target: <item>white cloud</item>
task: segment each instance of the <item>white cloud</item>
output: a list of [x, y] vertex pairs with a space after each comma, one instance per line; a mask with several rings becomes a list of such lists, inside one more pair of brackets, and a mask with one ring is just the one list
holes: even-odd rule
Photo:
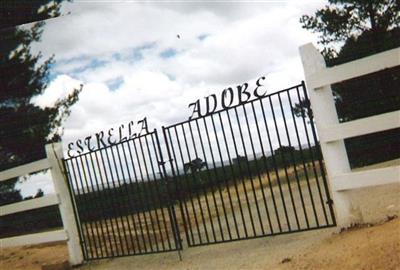
[[[305, 43], [315, 41], [315, 37], [300, 27], [299, 19], [302, 14], [311, 13], [326, 1], [310, 1], [306, 3], [295, 1], [268, 1], [264, 3], [199, 3], [123, 3], [119, 2], [92, 3], [75, 1], [64, 5], [63, 10], [73, 14], [46, 22], [41, 42], [33, 46], [33, 50], [42, 52], [45, 59], [54, 53], [57, 63], [53, 71], [58, 75], [50, 84], [44, 95], [33, 100], [41, 106], [50, 105], [83, 82], [84, 88], [79, 100], [72, 108], [71, 115], [65, 124], [64, 144], [119, 124], [147, 117], [151, 129], [187, 119], [191, 113], [186, 105], [211, 93], [219, 94], [224, 88], [255, 79], [262, 75], [267, 75], [266, 87], [271, 91], [278, 90], [298, 83], [304, 77], [297, 47]], [[169, 49], [176, 51], [176, 55], [165, 59], [159, 54]], [[111, 89], [111, 82], [119, 82]]]
[[[42, 51], [44, 55], [55, 54], [58, 61], [55, 71], [60, 75], [50, 85], [44, 96], [37, 99], [38, 104], [42, 105], [66, 94], [72, 86], [81, 81], [86, 85], [79, 101], [72, 110], [72, 114], [66, 125], [66, 134], [75, 134], [79, 131], [68, 131], [69, 127], [79, 129], [81, 133], [95, 128], [119, 123], [123, 119], [150, 113], [154, 118], [153, 122], [164, 123], [178, 119], [186, 109], [188, 103], [210, 93], [220, 92], [223, 88], [268, 74], [267, 85], [274, 90], [298, 82], [302, 77], [302, 70], [297, 51], [298, 46], [313, 39], [311, 35], [301, 28], [298, 20], [301, 14], [306, 13], [321, 4], [319, 1], [301, 5], [295, 1], [272, 1], [268, 3], [246, 3], [229, 4], [208, 2], [203, 4], [171, 3], [146, 4], [132, 3], [67, 3], [64, 7], [64, 12], [71, 11], [72, 15], [48, 21], [45, 27], [42, 40], [34, 49]], [[171, 47], [178, 53], [174, 56], [166, 59], [160, 57], [160, 53]], [[120, 80], [115, 91], [109, 92], [110, 81]], [[93, 60], [103, 61], [101, 65], [93, 64]], [[204, 40], [199, 40], [199, 35], [208, 35]], [[154, 44], [148, 48], [140, 50], [146, 44]], [[136, 59], [132, 56], [135, 52], [141, 55]], [[118, 58], [112, 56], [118, 53]]]
[[58, 99], [63, 98], [69, 95], [75, 88], [79, 88], [81, 82], [77, 80], [73, 79], [67, 75], [59, 75], [51, 82], [45, 91], [43, 95], [33, 97], [32, 102], [43, 108], [53, 106]]
[[41, 172], [39, 172], [35, 174], [28, 177], [28, 178], [17, 183], [16, 188], [21, 190], [21, 194], [23, 197], [34, 196], [39, 188], [42, 189], [45, 194], [54, 193], [54, 188], [53, 184], [51, 180], [51, 174], [49, 170]]

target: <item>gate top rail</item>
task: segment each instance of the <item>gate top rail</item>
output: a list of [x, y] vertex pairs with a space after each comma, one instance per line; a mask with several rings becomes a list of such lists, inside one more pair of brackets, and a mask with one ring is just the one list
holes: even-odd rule
[[250, 99], [247, 101], [234, 105], [230, 106], [226, 108], [222, 108], [198, 117], [186, 120], [167, 126], [166, 126], [162, 128], [168, 129], [184, 124], [201, 119], [205, 118], [211, 115], [215, 114], [232, 109], [237, 108], [244, 105], [253, 103], [260, 100], [274, 96], [287, 91], [301, 87], [305, 88], [305, 84], [302, 80], [301, 83], [281, 90], [252, 99]]
[[156, 129], [153, 130], [135, 137], [124, 140], [122, 140], [116, 143], [112, 143], [104, 147], [99, 148], [82, 153], [81, 153], [77, 155], [62, 159], [63, 161], [67, 161], [71, 160], [88, 155], [89, 154], [97, 152], [103, 150], [107, 149], [132, 141], [138, 140], [147, 136], [151, 136], [155, 134], [156, 133]]

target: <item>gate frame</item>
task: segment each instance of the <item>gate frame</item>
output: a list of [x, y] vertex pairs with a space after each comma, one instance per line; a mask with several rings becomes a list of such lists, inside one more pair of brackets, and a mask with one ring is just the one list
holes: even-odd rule
[[[236, 111], [237, 108], [272, 96], [287, 92], [293, 89], [297, 89], [297, 91], [303, 92], [305, 98], [310, 100], [304, 80], [301, 83], [254, 99], [225, 108], [219, 109], [214, 112], [191, 119], [192, 118], [166, 126], [162, 126], [162, 128], [171, 170], [174, 180], [176, 188], [176, 196], [179, 200], [180, 206], [180, 214], [182, 218], [186, 236], [186, 241], [189, 247], [201, 246], [215, 244], [225, 243], [278, 235], [301, 232], [320, 229], [336, 227], [337, 223], [336, 216], [334, 211], [331, 191], [328, 182], [325, 170], [319, 137], [317, 135], [316, 128], [312, 116], [310, 126], [311, 131], [309, 136], [313, 141], [316, 148], [316, 154], [312, 161], [320, 165], [319, 173], [321, 173], [321, 191], [326, 197], [322, 207], [326, 209], [326, 214], [329, 220], [326, 225], [318, 225], [312, 228], [299, 228], [295, 230], [284, 231], [251, 236], [242, 237], [238, 238], [212, 242], [208, 241], [201, 243], [192, 243], [189, 236], [188, 237], [189, 232], [186, 215], [183, 206], [184, 203], [178, 190], [178, 186], [177, 177], [179, 177], [179, 172], [177, 175], [174, 162], [175, 155], [172, 154], [171, 149], [173, 145], [171, 135], [166, 135], [170, 128], [175, 128], [189, 123], [193, 121], [197, 121], [206, 117], [233, 109]], [[241, 177], [243, 178], [242, 173], [244, 172], [240, 172]], [[247, 158], [247, 153], [244, 154]], [[257, 175], [252, 177], [257, 178]]]
[[[154, 181], [160, 181], [164, 183], [167, 188], [168, 204], [162, 205], [167, 209], [170, 220], [168, 222], [172, 229], [172, 238], [176, 248], [171, 249], [151, 251], [149, 252], [98, 257], [89, 257], [86, 253], [85, 239], [83, 235], [82, 222], [81, 222], [75, 198], [76, 194], [73, 190], [72, 181], [69, 177], [69, 171], [67, 168], [67, 161], [77, 158], [83, 155], [90, 154], [90, 152], [84, 153], [74, 157], [64, 158], [61, 150], [61, 155], [54, 154], [57, 159], [58, 165], [62, 167], [62, 172], [60, 172], [65, 182], [64, 184], [68, 192], [64, 194], [69, 195], [69, 200], [72, 206], [72, 211], [68, 211], [69, 218], [72, 218], [75, 225], [75, 241], [72, 248], [74, 248], [78, 245], [75, 252], [73, 250], [71, 254], [76, 254], [80, 252], [80, 264], [85, 261], [90, 261], [114, 258], [132, 256], [144, 255], [171, 252], [178, 252], [180, 260], [182, 260], [181, 253], [183, 248], [176, 216], [176, 212], [174, 208], [173, 192], [170, 191], [170, 187], [166, 176], [165, 161], [163, 161], [162, 151], [161, 149], [160, 142], [156, 128], [154, 130], [130, 139], [112, 145], [108, 145], [105, 147], [97, 149], [94, 152], [100, 151], [120, 144], [150, 136], [154, 141], [153, 145], [155, 154], [154, 159], [154, 164], [158, 167], [160, 175], [160, 179], [154, 179]], [[141, 211], [146, 212], [147, 210]]]

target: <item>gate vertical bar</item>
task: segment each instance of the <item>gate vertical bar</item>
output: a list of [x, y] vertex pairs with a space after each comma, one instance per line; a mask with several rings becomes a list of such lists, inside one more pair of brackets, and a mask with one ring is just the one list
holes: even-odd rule
[[[237, 237], [240, 237], [240, 235], [237, 221], [232, 200], [232, 197], [227, 179], [227, 173], [222, 155], [221, 148], [218, 138], [217, 133], [217, 131], [213, 115], [210, 116], [212, 123], [212, 125], [216, 141], [219, 156], [223, 173], [224, 182], [225, 186], [227, 189], [228, 197], [232, 213], [233, 219], [235, 226]], [[229, 231], [230, 239], [232, 239], [232, 236], [230, 230]], [[211, 149], [211, 142], [209, 142], [210, 146]], [[206, 130], [207, 134], [208, 136], [208, 130]], [[229, 226], [229, 224], [226, 225]]]
[[[187, 220], [188, 223], [186, 223], [186, 216], [189, 212], [186, 201], [183, 200], [187, 198], [182, 198], [182, 194], [180, 193], [179, 184], [177, 180], [175, 181], [176, 189], [175, 187], [176, 193], [180, 199], [181, 216], [184, 222], [187, 239], [188, 244], [194, 243], [194, 235], [193, 230], [191, 224], [190, 218], [188, 216]], [[169, 158], [174, 178], [182, 176], [179, 172], [177, 157], [175, 152], [172, 148], [172, 157], [169, 145], [170, 143], [172, 147], [172, 140], [170, 131], [168, 129], [168, 133], [169, 141], [166, 137], [166, 130], [163, 126], [163, 133], [165, 138], [165, 142], [167, 146]], [[179, 153], [183, 163], [183, 156], [181, 144], [178, 139], [178, 145]], [[195, 222], [198, 233], [200, 233], [200, 231], [198, 223], [197, 216], [195, 216]], [[191, 206], [192, 206], [193, 211], [195, 206], [193, 201], [192, 196], [189, 196]], [[177, 137], [178, 137], [176, 127], [173, 128]], [[176, 169], [176, 173], [174, 167], [173, 162], [175, 160]], [[191, 241], [190, 240], [188, 231], [190, 231]], [[187, 183], [188, 179], [184, 176]], [[185, 210], [186, 212], [182, 211]], [[200, 240], [201, 242], [201, 237]]]
[[[159, 163], [161, 165], [163, 174], [163, 179], [166, 181], [167, 189], [169, 196], [170, 202], [169, 206], [171, 219], [173, 227], [175, 239], [175, 243], [178, 251], [180, 260], [182, 260], [181, 254], [180, 250], [182, 250], [182, 244], [178, 226], [176, 214], [174, 205], [175, 203], [175, 198], [177, 198], [181, 207], [181, 202], [180, 197], [177, 191], [178, 184], [175, 181], [175, 196], [172, 196], [172, 193], [169, 187], [170, 186], [167, 179], [167, 174], [165, 166], [165, 162], [163, 156], [161, 147], [157, 131], [155, 131], [156, 140], [160, 158]], [[166, 144], [167, 152], [171, 166], [171, 170], [173, 179], [176, 179], [172, 161], [173, 161], [171, 157], [169, 148], [164, 127], [162, 127], [163, 133], [165, 140], [164, 140]], [[185, 228], [186, 228], [185, 222], [184, 224]], [[183, 214], [183, 209], [181, 209]]]
[[[268, 183], [275, 212], [278, 226], [279, 227], [279, 231], [282, 232], [282, 229], [276, 202], [271, 181], [271, 178], [269, 170], [270, 170], [266, 160], [266, 152], [265, 152], [263, 144], [257, 117], [254, 105], [254, 102], [252, 102], [251, 105], [256, 125], [257, 132], [261, 149], [262, 153], [265, 158], [263, 158], [263, 163], [266, 170]], [[271, 228], [271, 234], [275, 233], [274, 232], [272, 225]]]

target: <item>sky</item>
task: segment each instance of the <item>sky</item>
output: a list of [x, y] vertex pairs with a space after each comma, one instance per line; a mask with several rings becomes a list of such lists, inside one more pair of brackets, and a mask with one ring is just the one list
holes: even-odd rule
[[[72, 107], [70, 117], [65, 121], [62, 139], [65, 150], [68, 143], [103, 130], [147, 117], [150, 130], [188, 119], [191, 114], [188, 104], [213, 93], [219, 94], [223, 89], [247, 82], [253, 82], [261, 76], [266, 76], [265, 86], [270, 93], [300, 83], [304, 78], [298, 47], [312, 41], [315, 45], [318, 37], [302, 28], [299, 19], [303, 14], [311, 14], [325, 5], [326, 1], [138, 1], [75, 1], [63, 3], [62, 10], [63, 16], [46, 21], [41, 41], [32, 45], [32, 53], [42, 52], [44, 60], [53, 55], [56, 62], [51, 66], [49, 86], [42, 94], [31, 101], [42, 107], [52, 106], [57, 99], [64, 97], [83, 84], [83, 90], [77, 103]], [[24, 196], [33, 195], [39, 187], [49, 194], [54, 191], [48, 175], [37, 174], [19, 186]]]

